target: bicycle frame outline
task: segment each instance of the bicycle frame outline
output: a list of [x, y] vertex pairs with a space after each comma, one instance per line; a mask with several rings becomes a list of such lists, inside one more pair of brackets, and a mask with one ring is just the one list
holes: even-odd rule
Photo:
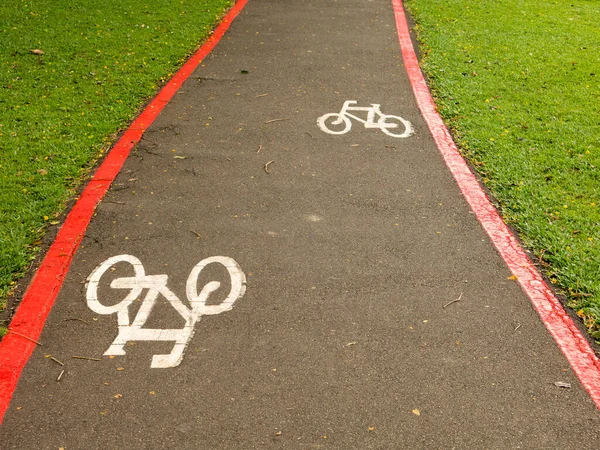
[[[345, 102], [339, 114], [356, 120], [364, 124], [365, 128], [380, 128], [379, 124], [375, 123], [374, 119], [376, 115], [379, 117], [384, 116], [380, 109], [381, 104], [371, 104], [371, 107], [350, 107], [351, 104], [356, 104], [359, 102], [350, 100]], [[368, 112], [366, 121], [357, 116], [348, 112], [349, 111], [366, 111]], [[386, 125], [388, 124], [384, 125], [388, 128], [394, 128], [397, 126], [394, 124]], [[341, 118], [339, 123], [334, 122], [334, 124], [340, 124], [342, 119]]]
[[[204, 259], [193, 268], [187, 280], [186, 293], [190, 306], [188, 307], [167, 287], [168, 275], [147, 275], [139, 259], [130, 255], [120, 255], [109, 258], [99, 265], [88, 277], [86, 296], [88, 307], [98, 314], [117, 314], [118, 334], [104, 354], [108, 356], [126, 355], [124, 347], [129, 341], [174, 341], [174, 346], [170, 354], [153, 356], [150, 368], [164, 368], [175, 367], [180, 364], [187, 346], [194, 336], [196, 324], [203, 315], [215, 315], [232, 309], [235, 302], [244, 295], [246, 279], [238, 264], [231, 258], [219, 256]], [[101, 277], [118, 262], [128, 262], [134, 267], [135, 276], [116, 278], [110, 284], [111, 289], [129, 289], [130, 291], [122, 301], [111, 306], [103, 305], [98, 298], [98, 288]], [[224, 301], [216, 305], [206, 305], [209, 295], [220, 287], [221, 283], [216, 281], [208, 282], [198, 294], [197, 281], [201, 271], [208, 265], [213, 263], [219, 263], [227, 269], [231, 279], [231, 290]], [[157, 329], [143, 328], [160, 294], [161, 294], [186, 322], [182, 329]], [[144, 290], [148, 290], [133, 321], [130, 323], [129, 306], [138, 299]]]

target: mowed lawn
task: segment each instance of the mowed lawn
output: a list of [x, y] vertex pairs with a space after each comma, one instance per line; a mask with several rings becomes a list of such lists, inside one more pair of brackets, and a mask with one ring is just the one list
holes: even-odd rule
[[525, 245], [533, 251], [551, 282], [562, 291], [594, 337], [600, 339], [600, 2], [593, 0], [548, 1], [498, 0], [409, 0], [405, 4], [416, 20], [423, 69], [427, 73], [440, 111], [453, 133], [463, 154], [472, 162], [499, 203], [504, 219], [518, 230]]
[[40, 239], [49, 224], [58, 224], [67, 200], [71, 198], [96, 161], [109, 147], [119, 130], [123, 129], [158, 88], [207, 37], [232, 0], [77, 0], [3, 0], [0, 5], [0, 308], [40, 248]]

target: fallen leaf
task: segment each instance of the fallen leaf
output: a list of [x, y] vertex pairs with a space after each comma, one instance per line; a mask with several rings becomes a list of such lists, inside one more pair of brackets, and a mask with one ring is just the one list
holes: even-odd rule
[[276, 434], [275, 432], [275, 436], [281, 436], [282, 434], [281, 430], [280, 432], [279, 430]]
[[30, 53], [37, 55], [42, 55], [45, 53], [40, 49], [32, 49], [31, 51], [30, 49]]
[[518, 276], [514, 275], [512, 275], [506, 278], [509, 280], [518, 280]]
[[348, 343], [347, 342], [346, 347], [349, 347], [357, 344], [357, 342], [355, 341], [353, 341]]
[[417, 416], [420, 416], [421, 414], [419, 410], [417, 409], [413, 409], [412, 412], [414, 414]]
[[123, 395], [121, 394], [117, 394], [113, 396], [113, 398], [117, 398], [118, 399], [123, 397]]
[[374, 427], [372, 426], [371, 426], [367, 429], [372, 432], [373, 430], [374, 432]]
[[48, 171], [45, 169], [38, 169], [37, 171], [40, 175], [44, 176], [48, 174]]

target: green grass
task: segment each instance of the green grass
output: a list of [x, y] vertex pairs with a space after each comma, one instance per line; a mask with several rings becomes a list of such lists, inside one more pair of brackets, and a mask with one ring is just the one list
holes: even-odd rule
[[[208, 35], [232, 0], [102, 0], [4, 0], [0, 5], [0, 307], [39, 250], [40, 240], [48, 224], [57, 224], [67, 200], [73, 196], [78, 186], [121, 129], [133, 118], [147, 99], [157, 92], [159, 85], [169, 77]], [[44, 54], [35, 54], [30, 50], [41, 50]]]
[[418, 24], [416, 29], [422, 50], [422, 66], [429, 78], [440, 112], [451, 129], [463, 154], [473, 163], [500, 204], [503, 218], [518, 230], [525, 245], [534, 251], [551, 281], [563, 291], [594, 337], [600, 339], [600, 27], [600, 3], [596, 0], [547, 1], [503, 0], [409, 0], [405, 3]]

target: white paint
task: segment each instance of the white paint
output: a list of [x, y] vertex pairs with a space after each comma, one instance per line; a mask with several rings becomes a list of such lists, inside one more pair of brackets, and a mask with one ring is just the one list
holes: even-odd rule
[[[200, 261], [192, 270], [186, 283], [186, 292], [190, 307], [186, 306], [167, 286], [168, 275], [146, 275], [141, 261], [132, 255], [118, 255], [108, 259], [98, 266], [88, 277], [86, 298], [89, 308], [99, 314], [117, 314], [118, 335], [103, 355], [125, 355], [124, 346], [130, 341], [174, 341], [174, 347], [170, 354], [153, 356], [151, 368], [163, 368], [174, 367], [180, 364], [186, 348], [195, 333], [195, 325], [203, 315], [215, 315], [232, 309], [235, 302], [244, 295], [246, 287], [246, 278], [238, 264], [231, 258], [220, 256], [211, 257]], [[131, 277], [116, 278], [110, 283], [110, 287], [116, 290], [130, 290], [121, 302], [111, 306], [102, 305], [98, 298], [98, 288], [100, 280], [105, 273], [116, 264], [125, 261], [133, 266], [135, 275]], [[197, 281], [202, 270], [208, 265], [215, 263], [222, 264], [227, 270], [231, 280], [231, 290], [224, 301], [216, 305], [206, 305], [209, 295], [220, 287], [221, 283], [216, 281], [209, 282], [198, 292]], [[163, 295], [185, 321], [182, 329], [154, 329], [142, 328], [148, 319], [159, 295]], [[137, 313], [130, 324], [129, 307], [132, 302], [139, 298], [144, 290], [148, 290]]]
[[318, 222], [323, 221], [323, 218], [317, 215], [313, 214], [306, 216], [306, 219], [311, 222]]
[[[349, 106], [356, 105], [357, 101], [349, 100], [344, 102], [342, 109], [339, 113], [328, 113], [318, 118], [317, 123], [320, 129], [326, 133], [335, 135], [344, 134], [350, 131], [352, 125], [351, 118], [364, 124], [365, 128], [378, 128], [386, 134], [393, 137], [404, 138], [411, 136], [414, 132], [414, 128], [410, 122], [398, 116], [383, 114], [380, 109], [380, 104], [372, 104], [368, 107]], [[361, 112], [367, 112], [367, 118], [366, 120], [354, 114], [352, 114], [348, 111]], [[339, 126], [343, 124], [343, 128], [337, 129], [331, 129], [330, 126]], [[326, 123], [332, 119], [333, 121]], [[394, 123], [395, 121], [400, 123]]]

